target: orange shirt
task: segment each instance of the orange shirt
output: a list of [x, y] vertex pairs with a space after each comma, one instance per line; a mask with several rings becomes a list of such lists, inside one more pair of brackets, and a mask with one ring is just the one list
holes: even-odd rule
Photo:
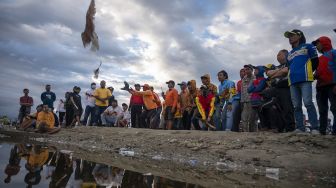
[[37, 118], [37, 125], [38, 127], [41, 122], [45, 122], [48, 126], [48, 128], [54, 128], [55, 121], [54, 116], [55, 115], [51, 112], [46, 112], [42, 111], [38, 113]]
[[177, 106], [178, 98], [178, 91], [174, 88], [167, 90], [165, 97], [165, 102], [166, 106], [171, 106], [175, 108]]
[[180, 95], [178, 96], [180, 96], [181, 110], [183, 111], [188, 107], [192, 107], [192, 104], [190, 100], [190, 95], [188, 90], [184, 90], [186, 91], [181, 91]]
[[161, 101], [158, 94], [154, 92], [153, 93], [155, 99], [154, 103], [155, 102], [159, 108], [160, 107], [162, 106]]
[[148, 110], [156, 109], [157, 108], [157, 104], [155, 103], [155, 99], [153, 94], [151, 90], [148, 90], [144, 91], [132, 91], [132, 94], [143, 96], [143, 101], [146, 108]]

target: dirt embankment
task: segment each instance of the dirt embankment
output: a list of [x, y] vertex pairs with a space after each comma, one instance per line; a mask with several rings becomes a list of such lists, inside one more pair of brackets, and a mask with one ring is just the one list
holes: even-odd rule
[[263, 132], [257, 133], [213, 132], [189, 131], [177, 131], [137, 129], [90, 127], [79, 127], [71, 129], [63, 129], [59, 133], [52, 135], [29, 134], [20, 132], [0, 130], [0, 134], [10, 135], [17, 138], [24, 138], [56, 146], [61, 149], [67, 149], [73, 151], [73, 155], [91, 161], [108, 164], [130, 170], [146, 173], [150, 172], [155, 175], [180, 181], [184, 181], [209, 187], [232, 187], [237, 186], [252, 187], [256, 186], [261, 187], [310, 187], [315, 185], [319, 187], [336, 187], [336, 137], [330, 135], [326, 136], [305, 134], [276, 134]]

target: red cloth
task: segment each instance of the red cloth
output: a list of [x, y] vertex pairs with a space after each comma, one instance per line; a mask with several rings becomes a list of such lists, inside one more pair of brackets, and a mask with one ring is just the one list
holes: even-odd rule
[[33, 98], [29, 96], [23, 96], [21, 97], [20, 98], [20, 103], [26, 103], [33, 104]]
[[237, 83], [237, 93], [241, 93], [242, 80], [239, 80]]
[[130, 99], [130, 105], [143, 105], [144, 104], [143, 99], [144, 98], [140, 95], [132, 95]]
[[212, 95], [211, 91], [205, 98], [203, 95], [197, 96], [199, 97], [199, 101], [202, 107], [206, 114], [207, 116], [209, 112], [210, 112], [211, 108], [211, 102], [214, 97], [215, 97], [213, 93]]

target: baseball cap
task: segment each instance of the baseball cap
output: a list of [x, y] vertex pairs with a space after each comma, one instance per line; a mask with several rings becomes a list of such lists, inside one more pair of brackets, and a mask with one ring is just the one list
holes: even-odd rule
[[187, 85], [188, 84], [184, 81], [183, 81], [180, 83], [177, 84], [181, 86], [183, 85]]
[[175, 85], [175, 82], [172, 80], [170, 80], [165, 83], [167, 84], [171, 83]]
[[303, 36], [303, 32], [297, 29], [293, 29], [292, 31], [286, 31], [284, 34], [285, 37], [288, 38], [293, 35], [296, 35]]

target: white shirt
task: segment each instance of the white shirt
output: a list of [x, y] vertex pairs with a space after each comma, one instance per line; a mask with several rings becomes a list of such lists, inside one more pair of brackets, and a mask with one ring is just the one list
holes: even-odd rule
[[[118, 117], [121, 116], [122, 112], [122, 108], [120, 106], [116, 106], [114, 109], [112, 106], [110, 106], [104, 111], [108, 113], [110, 113], [106, 115]], [[114, 112], [116, 112], [116, 114], [110, 115]]]
[[92, 88], [88, 89], [85, 93], [85, 101], [87, 106], [94, 107], [95, 105], [95, 97], [93, 97], [93, 92], [94, 94], [95, 89], [90, 89]]
[[[56, 109], [56, 111], [58, 111], [58, 112], [65, 112], [65, 108], [64, 108], [64, 102], [62, 102], [62, 101], [65, 101], [62, 99], [60, 100], [58, 105]], [[62, 100], [62, 101], [61, 100]]]
[[127, 110], [126, 111], [122, 111], [122, 113], [121, 113], [123, 117], [123, 120], [127, 120], [125, 121], [130, 122], [131, 116], [130, 112]]

